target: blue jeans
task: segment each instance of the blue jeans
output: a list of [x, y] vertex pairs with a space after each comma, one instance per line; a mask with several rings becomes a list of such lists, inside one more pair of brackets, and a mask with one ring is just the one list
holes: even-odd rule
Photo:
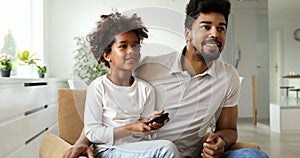
[[125, 144], [118, 146], [115, 148], [110, 148], [98, 154], [97, 154], [96, 158], [179, 158], [179, 153], [176, 147], [171, 141], [165, 140], [154, 140], [152, 141], [143, 141], [132, 143]]
[[222, 156], [222, 158], [268, 158], [268, 155], [263, 152], [263, 151], [253, 148], [241, 148], [243, 149], [239, 149], [225, 152]]

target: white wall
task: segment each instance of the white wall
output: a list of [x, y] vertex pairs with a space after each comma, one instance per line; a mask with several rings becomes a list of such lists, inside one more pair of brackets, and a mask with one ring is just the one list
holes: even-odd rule
[[[300, 22], [299, 18], [300, 12], [298, 16], [286, 16], [282, 17], [282, 16], [271, 17], [270, 22], [271, 20], [270, 34], [272, 35], [270, 39], [274, 42], [274, 38], [273, 38], [276, 31], [281, 30], [282, 34], [282, 37], [281, 37], [283, 41], [282, 46], [283, 55], [282, 60], [282, 65], [283, 75], [288, 75], [290, 71], [294, 71], [296, 73], [300, 74], [300, 66], [296, 66], [294, 65], [299, 63], [300, 55], [300, 42], [295, 40], [294, 37], [294, 31], [298, 28], [300, 28]], [[272, 45], [274, 46], [273, 42]]]
[[[50, 70], [49, 74], [54, 77], [58, 77], [69, 78], [72, 71], [72, 53], [75, 48], [75, 43], [73, 39], [76, 36], [85, 36], [95, 28], [95, 22], [99, 19], [100, 15], [112, 12], [112, 8], [116, 9], [120, 12], [131, 10], [136, 10], [140, 12], [146, 9], [142, 9], [140, 8], [149, 7], [158, 7], [168, 9], [169, 12], [175, 12], [180, 15], [186, 6], [182, 5], [186, 1], [179, 1], [167, 0], [163, 1], [159, 0], [133, 0], [129, 1], [115, 0], [107, 1], [109, 0], [91, 0], [87, 1], [79, 0], [45, 0], [45, 20], [46, 26], [45, 51], [46, 55], [49, 59]], [[183, 21], [180, 22], [180, 19], [165, 19], [160, 22], [167, 22], [170, 20], [175, 21], [182, 24], [182, 27], [177, 28], [175, 33], [169, 32], [164, 33], [158, 27], [149, 33], [151, 40], [145, 40], [145, 43], [150, 43], [158, 47], [158, 43], [164, 43], [164, 45], [159, 47], [166, 50], [182, 47], [184, 44], [183, 36], [177, 36], [179, 35], [183, 35]], [[157, 15], [150, 16], [150, 20], [143, 17], [144, 24], [151, 23], [151, 19], [163, 18], [158, 13], [160, 12], [153, 12]], [[144, 47], [151, 48], [149, 45]]]
[[234, 20], [234, 44], [236, 48], [239, 44], [241, 51], [241, 58], [240, 63], [238, 69], [240, 76], [244, 77], [241, 88], [241, 94], [239, 104], [239, 117], [252, 117], [252, 75], [256, 75], [256, 64], [257, 66], [256, 59], [256, 11], [253, 9], [242, 8], [233, 10]]
[[[50, 65], [49, 72], [51, 77], [71, 78], [72, 66], [72, 53], [75, 48], [75, 43], [73, 39], [76, 36], [85, 36], [95, 27], [95, 23], [101, 14], [106, 14], [111, 12], [113, 8], [117, 8], [119, 12], [131, 10], [139, 11], [139, 15], [142, 16], [146, 26], [151, 25], [149, 33], [150, 37], [144, 41], [145, 44], [142, 49], [142, 53], [149, 55], [155, 55], [175, 49], [179, 50], [183, 47], [185, 43], [183, 35], [183, 20], [182, 16], [184, 12], [187, 0], [138, 0], [122, 1], [124, 0], [91, 0], [87, 1], [81, 0], [44, 0], [45, 12], [45, 51], [46, 62]], [[250, 7], [244, 5], [234, 5], [232, 11], [234, 19], [234, 49], [238, 44], [242, 51], [242, 56], [238, 70], [240, 75], [244, 77], [239, 105], [239, 117], [252, 117], [252, 86], [251, 76], [256, 73], [256, 62], [255, 47], [256, 33], [255, 16], [256, 10], [252, 3]], [[144, 7], [153, 7], [160, 8], [151, 15], [147, 10], [139, 9]], [[176, 16], [172, 18], [162, 16], [173, 12]], [[159, 17], [161, 23], [155, 23]], [[175, 27], [170, 30], [165, 30], [166, 28]], [[150, 16], [146, 19], [144, 16]], [[163, 51], [158, 52], [161, 48]]]
[[270, 57], [270, 76], [272, 77], [270, 80], [270, 101], [273, 103], [278, 103], [281, 95], [284, 95], [284, 90], [280, 90], [279, 87], [288, 84], [288, 79], [284, 79], [281, 77], [287, 75], [292, 71], [296, 73], [296, 74], [300, 74], [300, 68], [299, 64], [300, 54], [300, 42], [295, 40], [293, 34], [295, 29], [300, 28], [300, 22], [299, 18], [300, 14], [300, 0], [289, 0], [285, 1], [277, 0], [273, 0], [268, 2], [269, 12], [269, 35]]

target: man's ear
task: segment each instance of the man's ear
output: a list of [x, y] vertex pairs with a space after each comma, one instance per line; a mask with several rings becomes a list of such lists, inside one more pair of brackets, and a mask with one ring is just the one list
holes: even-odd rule
[[185, 28], [185, 38], [187, 43], [191, 42], [191, 31], [187, 28]]

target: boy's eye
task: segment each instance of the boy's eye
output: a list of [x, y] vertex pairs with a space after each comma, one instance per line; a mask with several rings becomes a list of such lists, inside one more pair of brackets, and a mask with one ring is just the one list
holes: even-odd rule
[[134, 50], [139, 51], [141, 47], [141, 45], [137, 45], [133, 47]]
[[127, 45], [120, 45], [119, 48], [126, 49], [127, 47]]

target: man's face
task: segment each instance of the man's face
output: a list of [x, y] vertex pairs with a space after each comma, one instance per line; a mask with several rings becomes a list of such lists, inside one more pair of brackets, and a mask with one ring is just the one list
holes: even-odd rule
[[190, 42], [193, 46], [195, 50], [197, 58], [201, 60], [210, 61], [218, 59], [223, 48], [226, 37], [226, 22], [224, 17], [222, 14], [214, 12], [210, 12], [210, 13], [203, 14], [202, 12], [194, 22], [192, 26], [192, 30], [188, 30], [190, 34], [186, 34], [186, 37]]

